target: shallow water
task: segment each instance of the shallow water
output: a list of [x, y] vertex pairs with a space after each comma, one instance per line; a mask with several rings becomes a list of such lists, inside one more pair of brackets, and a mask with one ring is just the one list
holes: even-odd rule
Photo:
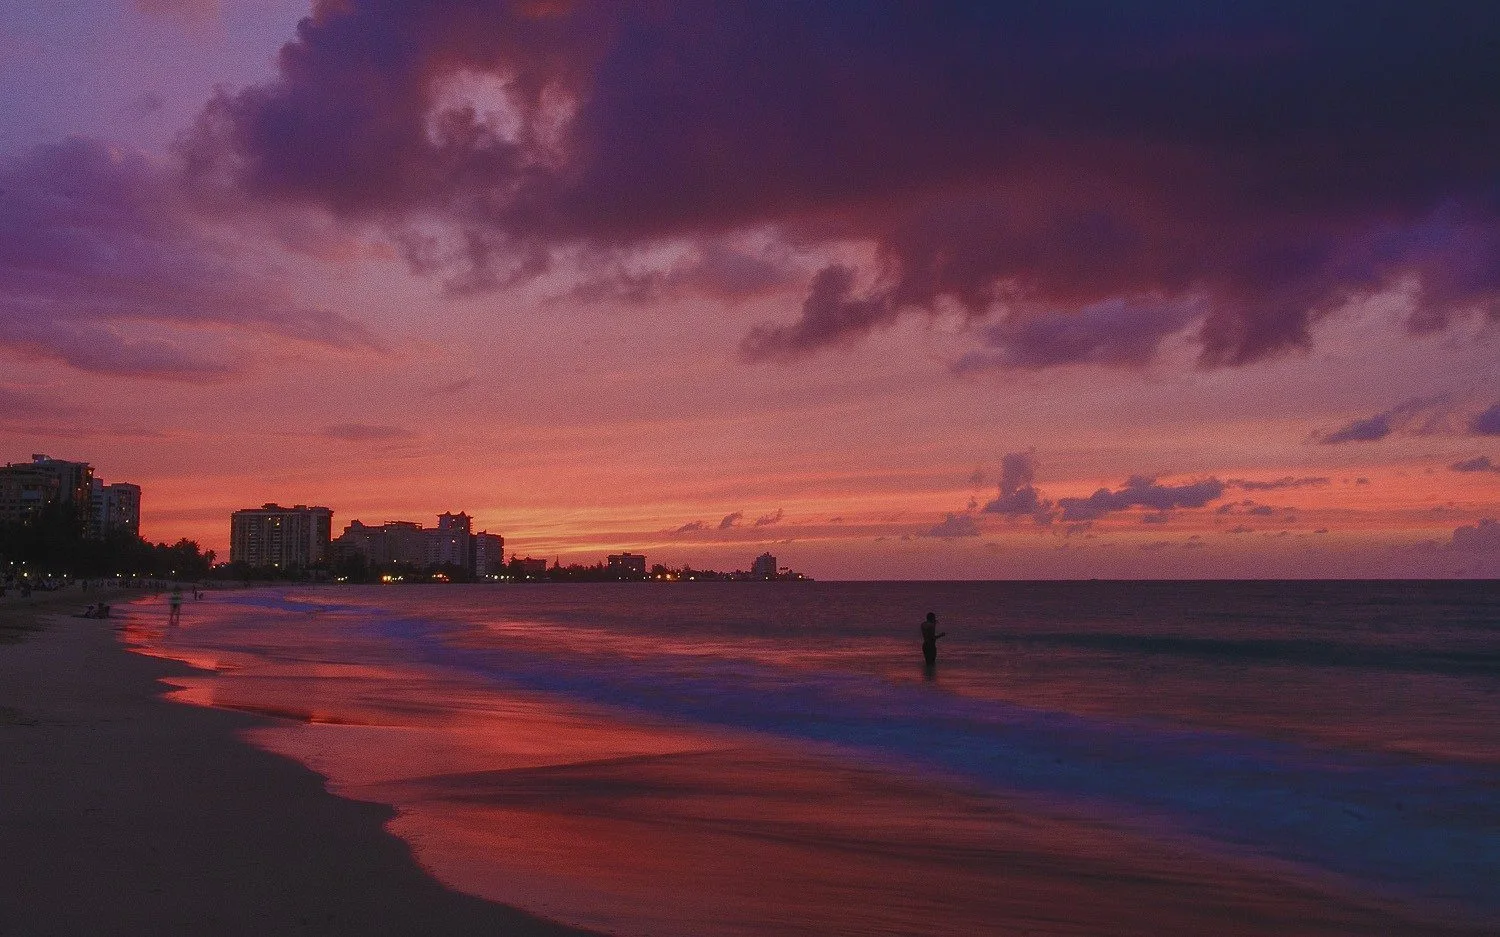
[[[849, 933], [1484, 933], [1500, 915], [1500, 588], [1491, 583], [755, 583], [307, 588], [227, 593], [188, 605], [181, 628], [167, 629], [164, 606], [133, 609], [131, 639], [143, 649], [207, 667], [177, 692], [186, 701], [273, 713], [285, 721], [253, 733], [255, 743], [307, 762], [341, 793], [398, 807], [393, 826], [434, 874], [459, 888], [566, 920], [625, 934]], [[947, 632], [935, 672], [921, 668], [917, 623], [932, 609]]]

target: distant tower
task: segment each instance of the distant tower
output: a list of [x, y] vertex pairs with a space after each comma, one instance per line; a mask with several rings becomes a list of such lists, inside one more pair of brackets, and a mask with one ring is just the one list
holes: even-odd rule
[[776, 557], [768, 552], [757, 557], [753, 562], [751, 568], [751, 574], [753, 578], [770, 580], [776, 578], [778, 566]]
[[457, 514], [445, 513], [439, 515], [436, 531], [429, 541], [428, 565], [452, 565], [468, 570], [473, 570], [472, 537], [472, 527], [471, 518], [464, 511]]

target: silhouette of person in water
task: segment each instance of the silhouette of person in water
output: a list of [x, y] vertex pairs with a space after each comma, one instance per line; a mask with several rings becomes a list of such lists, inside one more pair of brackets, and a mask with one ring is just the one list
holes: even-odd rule
[[935, 613], [929, 612], [921, 626], [922, 638], [922, 651], [925, 663], [929, 669], [935, 666], [937, 651], [937, 640], [945, 636], [946, 632], [937, 632], [937, 619]]
[[181, 620], [181, 616], [183, 596], [180, 586], [174, 588], [169, 597], [169, 625], [179, 625]]

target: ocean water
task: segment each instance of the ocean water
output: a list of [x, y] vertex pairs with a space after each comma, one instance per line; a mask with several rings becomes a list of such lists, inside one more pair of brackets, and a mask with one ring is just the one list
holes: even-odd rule
[[[726, 583], [281, 588], [220, 593], [187, 605], [182, 626], [168, 628], [164, 603], [133, 606], [127, 638], [138, 649], [202, 666], [173, 693], [185, 702], [250, 710], [280, 717], [250, 741], [313, 766], [339, 794], [395, 806], [392, 828], [432, 873], [452, 886], [572, 923], [621, 934], [1456, 934], [1500, 931], [1500, 584], [1468, 582], [1076, 583]], [[934, 669], [921, 665], [919, 622], [933, 610], [946, 634]]]

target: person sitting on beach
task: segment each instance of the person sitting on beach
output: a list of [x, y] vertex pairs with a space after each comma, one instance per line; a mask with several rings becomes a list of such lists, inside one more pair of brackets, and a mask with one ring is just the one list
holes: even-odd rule
[[935, 613], [929, 612], [921, 626], [922, 638], [922, 651], [925, 663], [929, 668], [935, 665], [937, 650], [937, 639], [945, 636], [946, 632], [937, 632], [937, 619]]
[[98, 617], [98, 610], [96, 604], [91, 604], [77, 617], [92, 618]]

